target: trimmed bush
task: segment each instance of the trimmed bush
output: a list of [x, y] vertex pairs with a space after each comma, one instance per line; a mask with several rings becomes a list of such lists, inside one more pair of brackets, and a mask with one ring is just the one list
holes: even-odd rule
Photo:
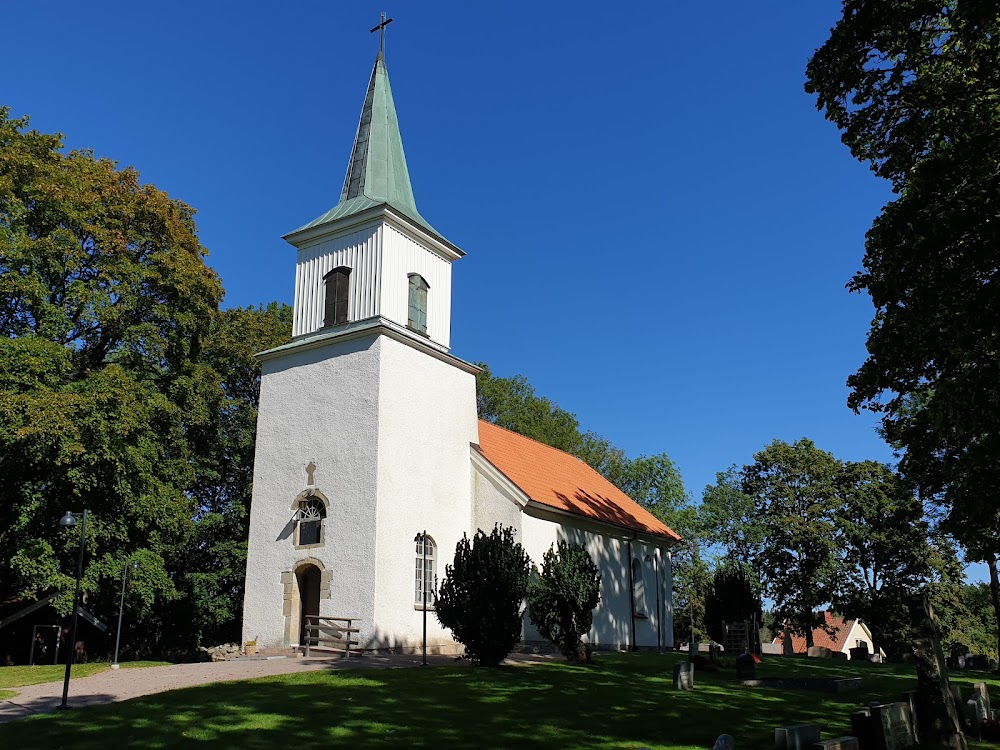
[[485, 666], [498, 666], [521, 639], [523, 608], [529, 578], [530, 560], [519, 543], [515, 541], [513, 527], [502, 527], [498, 524], [489, 535], [479, 529], [471, 541], [465, 535], [457, 546], [453, 564], [446, 566], [446, 573], [435, 597], [436, 615], [442, 625], [452, 631], [453, 637], [465, 646], [465, 654], [473, 663]]
[[549, 549], [544, 555], [541, 573], [534, 578], [529, 586], [528, 603], [529, 617], [542, 636], [554, 644], [570, 662], [590, 662], [590, 649], [581, 641], [591, 628], [594, 609], [600, 601], [600, 575], [597, 567], [584, 547], [559, 541], [557, 547]]

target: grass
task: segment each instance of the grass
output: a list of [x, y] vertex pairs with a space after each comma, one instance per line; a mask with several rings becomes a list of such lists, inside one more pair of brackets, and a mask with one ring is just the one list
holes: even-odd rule
[[[0, 688], [13, 688], [42, 683], [62, 680], [65, 673], [65, 664], [52, 665], [14, 666], [0, 667]], [[97, 663], [77, 664], [73, 666], [72, 674], [74, 678], [90, 676], [110, 669], [110, 663]], [[161, 666], [168, 663], [160, 661], [137, 661], [120, 663], [122, 668]], [[10, 697], [15, 692], [6, 690], [0, 691], [0, 697]]]
[[[399, 746], [437, 748], [583, 748], [708, 748], [720, 733], [732, 733], [740, 750], [772, 748], [774, 727], [799, 723], [820, 723], [825, 738], [849, 734], [849, 713], [872, 700], [893, 700], [916, 683], [910, 668], [776, 657], [757, 667], [760, 676], [863, 676], [864, 690], [841, 695], [741, 687], [730, 672], [696, 674], [695, 691], [683, 692], [672, 689], [672, 665], [684, 656], [677, 654], [603, 655], [590, 668], [554, 663], [496, 669], [449, 668], [309, 672], [179, 690], [126, 702], [38, 716], [0, 726], [0, 747], [101, 749], [194, 747], [201, 748], [362, 748]], [[956, 679], [969, 684], [984, 678], [1000, 694], [1000, 682], [982, 673]]]

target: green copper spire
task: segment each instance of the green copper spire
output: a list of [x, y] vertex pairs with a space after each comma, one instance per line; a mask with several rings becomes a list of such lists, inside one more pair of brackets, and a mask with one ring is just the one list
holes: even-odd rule
[[383, 55], [380, 50], [373, 69], [339, 202], [336, 206], [297, 231], [307, 229], [358, 213], [374, 206], [386, 204], [424, 228], [441, 237], [420, 215], [416, 208], [408, 172], [396, 113]]

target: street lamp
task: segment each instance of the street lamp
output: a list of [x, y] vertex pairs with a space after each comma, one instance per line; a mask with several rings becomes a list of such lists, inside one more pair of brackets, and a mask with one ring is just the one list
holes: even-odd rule
[[[59, 709], [64, 710], [70, 708], [68, 704], [68, 694], [71, 671], [75, 649], [79, 607], [80, 587], [83, 569], [83, 563], [86, 539], [86, 528], [89, 511], [85, 509], [82, 514], [81, 535], [73, 603], [73, 619], [65, 672], [62, 699]], [[67, 511], [59, 522], [60, 527], [69, 528], [74, 527], [78, 524], [74, 513]]]
[[421, 578], [423, 621], [422, 660], [421, 666], [427, 666], [427, 589], [428, 585], [427, 556], [427, 538], [426, 529], [416, 535], [414, 542], [421, 544], [423, 563]]
[[[120, 666], [118, 660], [120, 639], [123, 614], [123, 608], [125, 595], [127, 576], [129, 565], [125, 564], [123, 572], [122, 590], [121, 594], [120, 607], [118, 622], [114, 660], [111, 665], [112, 669], [118, 669]], [[133, 562], [131, 567], [134, 571], [138, 569], [138, 562]]]

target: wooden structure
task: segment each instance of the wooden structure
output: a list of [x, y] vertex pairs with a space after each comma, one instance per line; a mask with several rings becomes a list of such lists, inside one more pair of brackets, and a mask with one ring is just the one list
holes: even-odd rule
[[303, 628], [304, 634], [302, 649], [304, 656], [309, 657], [311, 648], [326, 650], [341, 651], [347, 659], [350, 655], [352, 646], [357, 647], [360, 643], [355, 639], [360, 630], [355, 624], [358, 618], [334, 617], [324, 617], [316, 615], [305, 615]]

